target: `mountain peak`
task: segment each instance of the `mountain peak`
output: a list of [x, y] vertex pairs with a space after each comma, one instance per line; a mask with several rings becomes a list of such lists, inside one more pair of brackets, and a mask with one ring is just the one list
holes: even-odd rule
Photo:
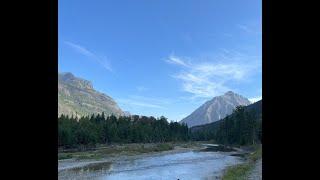
[[231, 96], [229, 95], [233, 95], [236, 94], [232, 91], [228, 91], [223, 95]]
[[74, 78], [75, 76], [70, 72], [65, 72], [60, 74], [66, 78]]
[[198, 125], [206, 124], [214, 122], [219, 120], [223, 118], [232, 113], [235, 108], [240, 105], [244, 105], [245, 106], [250, 104], [250, 101], [246, 98], [242, 96], [231, 91], [227, 91], [224, 95], [214, 97], [213, 99], [206, 102], [188, 116], [180, 121], [185, 123], [190, 127]]
[[74, 76], [73, 74], [69, 72], [64, 72], [66, 73], [59, 73], [59, 80], [60, 82], [75, 86], [76, 87], [80, 88], [93, 89], [93, 86], [91, 82], [87, 80]]
[[124, 115], [124, 112], [119, 108], [117, 104], [112, 98], [105, 94], [101, 92], [96, 91], [93, 87], [91, 82], [89, 81], [75, 76], [71, 73], [67, 72], [68, 73], [59, 73], [58, 86], [58, 115], [64, 114], [67, 115], [86, 116], [84, 115], [98, 114], [104, 112], [107, 116], [112, 114], [117, 115]]

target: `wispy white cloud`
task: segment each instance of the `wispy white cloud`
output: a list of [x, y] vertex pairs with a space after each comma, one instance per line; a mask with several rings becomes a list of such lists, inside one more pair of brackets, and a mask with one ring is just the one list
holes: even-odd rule
[[143, 92], [148, 90], [149, 89], [143, 86], [137, 86], [136, 88], [139, 92]]
[[131, 105], [135, 106], [151, 108], [157, 108], [166, 109], [165, 107], [173, 102], [173, 101], [174, 100], [165, 98], [157, 97], [148, 97], [136, 95], [132, 95], [124, 99], [118, 99], [117, 101], [122, 104], [131, 106]]
[[160, 106], [163, 106], [173, 103], [173, 100], [171, 99], [159, 97], [149, 97], [136, 95], [132, 95], [128, 97], [130, 98], [128, 99], [132, 99], [135, 100], [149, 103], [156, 104]]
[[152, 108], [158, 108], [163, 109], [165, 108], [159, 105], [146, 102], [142, 102], [134, 99], [119, 99], [118, 102], [126, 105], [130, 105], [143, 107]]
[[[234, 56], [230, 56], [230, 54], [234, 55], [234, 53], [227, 51], [228, 54], [224, 53], [224, 57], [223, 61], [214, 60], [208, 61], [201, 61], [198, 59], [193, 59], [192, 63], [186, 64], [184, 59], [180, 57], [175, 56], [175, 63], [171, 63], [181, 66], [186, 67], [178, 73], [171, 76], [181, 81], [183, 91], [191, 93], [193, 96], [190, 98], [210, 98], [222, 94], [231, 89], [227, 86], [231, 82], [238, 82], [247, 81], [248, 77], [258, 70], [262, 63], [257, 63], [245, 61], [250, 57], [243, 55], [239, 56], [239, 52], [235, 57], [242, 57], [241, 59], [233, 58]], [[260, 62], [258, 58], [256, 62]]]
[[189, 67], [189, 64], [187, 63], [179, 57], [178, 57], [174, 55], [170, 55], [166, 60], [166, 62], [173, 64], [181, 65], [182, 66]]
[[261, 34], [261, 26], [260, 28], [256, 25], [258, 24], [249, 24], [251, 25], [245, 24], [247, 25], [243, 24], [237, 24], [237, 28], [238, 28], [247, 33], [252, 34]]
[[248, 28], [248, 26], [240, 24], [239, 24], [236, 26], [244, 31], [249, 32], [249, 33], [252, 32], [251, 29]]
[[93, 60], [102, 66], [102, 67], [111, 72], [113, 72], [113, 68], [112, 70], [110, 63], [107, 59], [106, 57], [102, 57], [97, 55], [91, 51], [84, 47], [78, 44], [73, 43], [68, 41], [64, 41], [65, 44], [69, 46], [75, 50], [79, 53]]
[[258, 96], [258, 97], [249, 98], [249, 101], [252, 103], [254, 103], [262, 99], [262, 96]]

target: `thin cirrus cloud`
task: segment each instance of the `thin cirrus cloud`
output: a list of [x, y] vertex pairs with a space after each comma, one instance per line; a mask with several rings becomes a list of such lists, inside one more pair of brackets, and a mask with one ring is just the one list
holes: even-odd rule
[[[172, 75], [172, 77], [180, 81], [182, 85], [182, 90], [189, 93], [193, 95], [191, 98], [207, 98], [216, 96], [222, 94], [230, 89], [228, 85], [233, 82], [247, 81], [248, 77], [254, 73], [259, 68], [260, 64], [258, 63], [250, 63], [237, 59], [236, 61], [229, 56], [224, 58], [230, 58], [225, 63], [208, 61], [204, 62], [197, 59], [193, 59], [192, 62], [198, 62], [196, 63], [190, 63], [190, 61], [187, 63], [183, 58], [176, 56], [170, 55], [166, 60], [167, 63], [174, 64], [179, 66], [183, 69], [176, 74]], [[248, 59], [248, 56], [243, 58]]]
[[93, 60], [103, 67], [105, 69], [111, 72], [113, 72], [113, 69], [112, 69], [110, 64], [108, 60], [104, 57], [99, 56], [94, 53], [86, 48], [78, 44], [73, 43], [68, 41], [64, 41], [64, 43], [75, 50], [79, 53]]
[[143, 102], [141, 102], [129, 99], [119, 99], [118, 102], [119, 102], [126, 105], [130, 105], [143, 107], [154, 108], [158, 108], [163, 109], [164, 107], [154, 104]]
[[255, 34], [260, 35], [261, 33], [261, 26], [257, 26], [257, 24], [252, 24], [248, 25], [244, 24], [237, 24], [237, 28], [238, 28], [245, 32], [249, 34]]
[[185, 62], [185, 61], [180, 58], [173, 55], [170, 55], [168, 59], [165, 61], [168, 63], [179, 65], [187, 67], [191, 66]]
[[137, 91], [142, 92], [144, 92], [148, 90], [149, 89], [143, 86], [138, 86], [136, 87]]
[[169, 104], [173, 102], [171, 99], [161, 98], [157, 97], [157, 98], [134, 95], [132, 95], [125, 99], [119, 99], [117, 100], [120, 104], [128, 106], [135, 106], [151, 108], [162, 109], [166, 109], [165, 107]]
[[157, 104], [161, 106], [163, 106], [173, 103], [173, 100], [171, 99], [159, 97], [148, 97], [136, 95], [134, 95], [130, 96], [131, 99], [140, 100], [138, 101], [149, 102], [147, 103], [151, 102]]
[[137, 99], [133, 99], [127, 98], [129, 99], [118, 99], [118, 102], [121, 104], [129, 106], [136, 106], [140, 107], [149, 108], [164, 109], [164, 107], [160, 105], [154, 103], [146, 102], [142, 100]]

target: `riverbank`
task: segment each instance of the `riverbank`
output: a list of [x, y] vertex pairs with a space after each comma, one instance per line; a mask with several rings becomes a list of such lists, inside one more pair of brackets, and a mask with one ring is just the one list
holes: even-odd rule
[[252, 177], [261, 177], [261, 174], [256, 174], [262, 172], [258, 170], [262, 164], [263, 163], [259, 163], [262, 162], [262, 148], [260, 144], [259, 146], [256, 146], [252, 148], [255, 149], [251, 152], [246, 154], [245, 153], [243, 157], [245, 160], [245, 162], [241, 164], [233, 166], [230, 167], [226, 169], [222, 177], [222, 180], [242, 180], [249, 179]]
[[[59, 153], [60, 160], [58, 160], [58, 165], [59, 179], [68, 179], [68, 177], [76, 177], [82, 175], [83, 172], [91, 172], [91, 174], [96, 174], [93, 172], [103, 172], [116, 174], [124, 168], [126, 168], [126, 164], [134, 161], [133, 166], [137, 166], [137, 162], [141, 162], [145, 168], [149, 169], [150, 167], [163, 170], [163, 173], [167, 173], [164, 167], [169, 166], [189, 167], [193, 166], [198, 168], [198, 166], [209, 167], [205, 170], [209, 178], [221, 178], [228, 166], [237, 167], [232, 165], [238, 164], [243, 162], [243, 158], [247, 157], [248, 149], [238, 148], [233, 148], [235, 151], [227, 151], [215, 150], [210, 146], [217, 146], [211, 142], [205, 141], [198, 141], [196, 142], [180, 142], [158, 143], [152, 143], [144, 144], [140, 143], [134, 144], [123, 144], [101, 145], [93, 150], [85, 151], [68, 152], [64, 151]], [[230, 160], [230, 162], [217, 160], [216, 158], [224, 159], [223, 156]], [[151, 160], [154, 165], [150, 166], [145, 162]], [[157, 164], [156, 166], [158, 160], [163, 163], [160, 168]], [[139, 168], [133, 168], [133, 172], [139, 169], [142, 171], [147, 171], [147, 170], [143, 170]], [[180, 176], [184, 176], [184, 174], [180, 172], [174, 172]], [[185, 159], [190, 157], [194, 157], [190, 161]], [[196, 176], [190, 172], [185, 172], [192, 176]], [[201, 159], [202, 156], [207, 156], [207, 158]], [[180, 171], [186, 171], [183, 167]], [[212, 172], [210, 172], [210, 167], [212, 168]], [[197, 170], [193, 173], [199, 173]], [[175, 158], [179, 158], [178, 162]], [[67, 159], [62, 157], [67, 156]]]
[[207, 142], [172, 142], [168, 143], [157, 143], [139, 144], [141, 143], [133, 144], [124, 144], [102, 145], [94, 150], [87, 151], [69, 152], [68, 153], [62, 152], [59, 153], [60, 158], [64, 156], [69, 157], [58, 160], [58, 171], [68, 170], [75, 169], [82, 167], [91, 166], [99, 166], [104, 163], [109, 162], [115, 162], [132, 159], [130, 160], [138, 159], [144, 157], [151, 157], [157, 155], [166, 155], [171, 154], [182, 153], [190, 151], [199, 151], [204, 147], [200, 145]]
[[97, 160], [102, 159], [108, 157], [123, 155], [129, 156], [132, 155], [137, 155], [146, 153], [159, 152], [173, 150], [188, 148], [190, 149], [191, 148], [195, 149], [199, 148], [200, 144], [204, 142], [169, 142], [165, 143], [149, 143], [145, 144], [141, 143], [121, 144], [101, 145], [100, 145], [94, 149], [86, 151], [64, 152], [58, 152], [58, 160], [70, 159], [79, 160], [83, 160], [88, 159]]
[[241, 163], [242, 163], [241, 157], [231, 156], [235, 152], [207, 151], [202, 151], [206, 147], [200, 142], [196, 146], [192, 146], [192, 144], [185, 144], [175, 145], [174, 149], [165, 151], [142, 153], [135, 155], [120, 155], [120, 153], [97, 160], [91, 159], [83, 159], [79, 160], [75, 159], [71, 159], [59, 160], [58, 165], [59, 179], [102, 179], [106, 178], [111, 180], [116, 179], [140, 179], [144, 180], [155, 179], [163, 179], [164, 177], [167, 179], [215, 179], [221, 177], [224, 169], [230, 166]]

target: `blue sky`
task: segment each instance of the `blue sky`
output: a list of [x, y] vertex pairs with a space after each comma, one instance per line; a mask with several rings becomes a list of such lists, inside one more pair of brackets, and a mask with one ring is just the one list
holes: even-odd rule
[[89, 80], [93, 83], [94, 88], [114, 98], [122, 109], [131, 113], [158, 117], [163, 115], [174, 121], [180, 120], [192, 112], [206, 101], [229, 90], [236, 92], [250, 99], [260, 99], [262, 92], [262, 39], [261, 24], [262, 14], [261, 1], [253, 0], [145, 0], [71, 0], [65, 1], [59, 0], [58, 39], [58, 62], [59, 72], [70, 72], [79, 77]]

